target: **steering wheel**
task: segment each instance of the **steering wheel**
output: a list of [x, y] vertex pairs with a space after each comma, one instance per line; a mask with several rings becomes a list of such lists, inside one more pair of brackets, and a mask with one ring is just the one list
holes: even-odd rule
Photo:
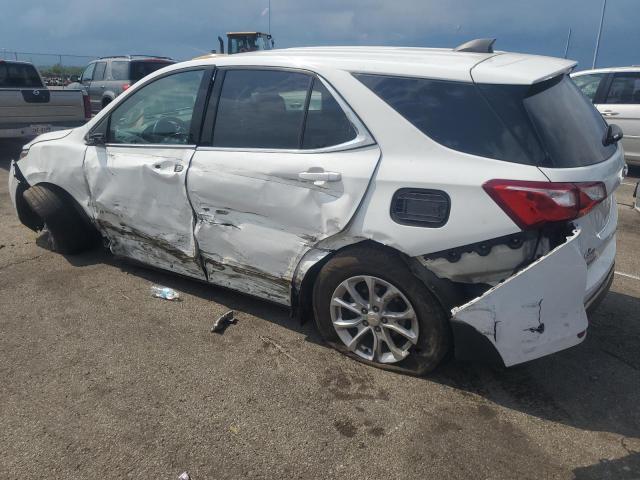
[[155, 121], [151, 127], [151, 131], [150, 132], [153, 137], [161, 139], [179, 137], [184, 136], [185, 140], [188, 132], [185, 123], [181, 120], [175, 117], [164, 117]]

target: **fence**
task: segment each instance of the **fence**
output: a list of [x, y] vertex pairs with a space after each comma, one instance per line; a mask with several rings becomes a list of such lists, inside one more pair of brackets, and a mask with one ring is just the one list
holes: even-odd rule
[[26, 61], [34, 64], [39, 70], [45, 81], [49, 85], [64, 85], [69, 82], [71, 75], [79, 75], [86, 64], [98, 56], [79, 55], [58, 53], [47, 53], [25, 52], [13, 51], [1, 48], [0, 53], [2, 59], [7, 60]]

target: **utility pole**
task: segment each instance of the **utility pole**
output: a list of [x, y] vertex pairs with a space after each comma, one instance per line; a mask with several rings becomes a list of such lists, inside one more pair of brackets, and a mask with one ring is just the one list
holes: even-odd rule
[[271, 0], [269, 0], [268, 3], [268, 33], [270, 36], [271, 32]]
[[599, 50], [600, 43], [602, 31], [605, 12], [607, 0], [603, 0], [602, 12], [601, 15], [598, 33], [596, 43], [593, 60], [592, 67], [594, 69], [596, 68], [597, 58]]
[[572, 31], [571, 27], [570, 29], [569, 27], [568, 33], [564, 55], [565, 60], [566, 59], [568, 55], [569, 48]]

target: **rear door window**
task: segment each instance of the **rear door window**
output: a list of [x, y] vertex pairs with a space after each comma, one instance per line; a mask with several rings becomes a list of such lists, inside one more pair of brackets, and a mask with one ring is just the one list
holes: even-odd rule
[[606, 75], [605, 73], [599, 73], [597, 74], [588, 74], [572, 77], [572, 79], [585, 96], [593, 102], [595, 98], [598, 89], [602, 80]]
[[295, 72], [270, 70], [229, 70], [225, 74], [219, 100], [213, 135], [213, 146], [235, 148], [256, 148], [295, 149], [299, 148], [304, 118], [306, 98], [312, 79], [309, 75]]
[[111, 78], [114, 80], [129, 80], [129, 62], [125, 61], [111, 61]]
[[625, 72], [623, 73], [615, 73], [606, 98], [605, 103], [610, 104], [640, 104], [640, 72]]
[[93, 80], [102, 80], [105, 78], [106, 62], [97, 62], [96, 65], [93, 77]]
[[44, 86], [37, 71], [33, 65], [7, 62], [0, 61], [0, 88], [40, 88]]

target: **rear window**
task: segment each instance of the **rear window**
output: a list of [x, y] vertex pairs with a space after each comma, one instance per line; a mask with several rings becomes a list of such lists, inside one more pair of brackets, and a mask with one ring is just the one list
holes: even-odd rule
[[475, 155], [517, 163], [549, 167], [574, 167], [594, 164], [609, 158], [616, 150], [616, 145], [602, 146], [602, 139], [606, 130], [606, 124], [598, 112], [568, 77], [563, 75], [531, 86], [479, 84], [426, 79], [359, 74], [355, 76], [415, 126], [435, 141], [452, 149]]
[[173, 62], [153, 60], [147, 60], [143, 61], [134, 61], [130, 62], [130, 80], [134, 82], [139, 80], [153, 72], [173, 63]]
[[41, 80], [34, 66], [27, 64], [4, 62], [0, 62], [0, 88], [39, 88], [43, 87]]

